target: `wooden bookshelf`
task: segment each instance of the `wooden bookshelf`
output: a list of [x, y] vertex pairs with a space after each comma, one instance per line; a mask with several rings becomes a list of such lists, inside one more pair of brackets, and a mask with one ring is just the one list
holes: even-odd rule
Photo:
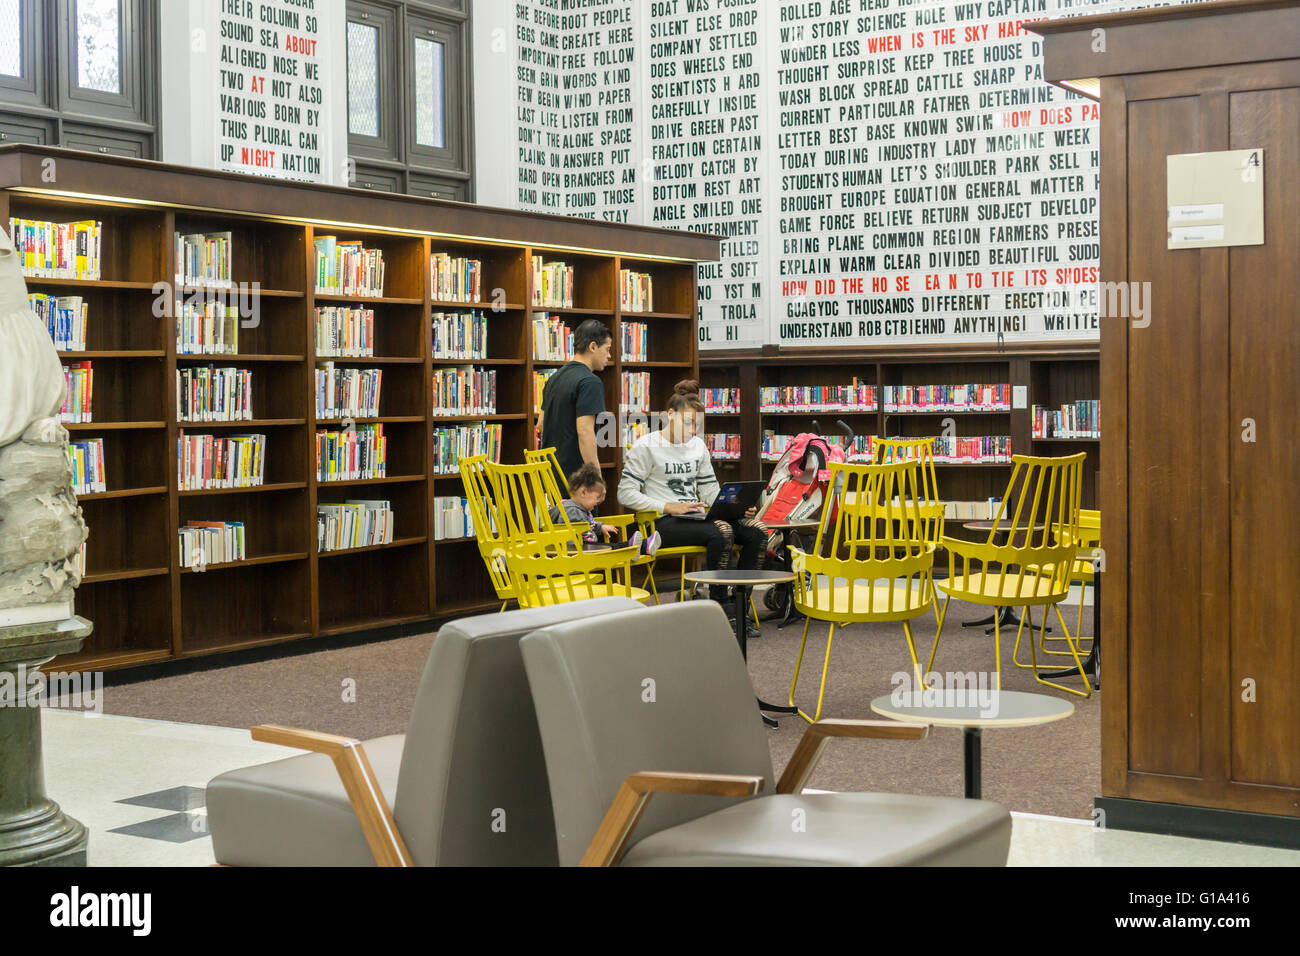
[[[694, 314], [696, 262], [718, 259], [717, 237], [220, 173], [65, 150], [0, 146], [0, 218], [103, 222], [102, 277], [94, 281], [28, 278], [29, 291], [82, 296], [88, 304], [87, 351], [61, 353], [63, 361], [94, 361], [93, 423], [70, 428], [76, 440], [103, 437], [108, 491], [80, 497], [89, 531], [85, 579], [77, 594], [77, 611], [96, 623], [83, 651], [57, 664], [87, 668], [117, 668], [398, 625], [418, 627], [436, 619], [499, 607], [473, 539], [434, 541], [431, 497], [463, 494], [459, 476], [432, 473], [432, 431], [439, 426], [487, 420], [502, 425], [502, 461], [516, 463], [533, 443], [532, 374], [532, 315], [548, 311], [573, 324], [594, 316], [609, 324], [617, 351], [604, 376], [609, 410], [616, 411], [623, 368], [649, 372], [653, 402], [662, 407], [677, 380], [698, 375]], [[259, 284], [258, 315], [240, 328], [238, 355], [177, 354], [170, 295], [157, 296], [154, 283], [174, 281], [174, 233], [232, 232], [232, 281]], [[384, 369], [379, 416], [353, 421], [382, 423], [388, 441], [387, 478], [358, 481], [318, 481], [314, 434], [344, 421], [315, 417], [313, 369], [323, 362]], [[265, 484], [249, 488], [177, 491], [176, 443], [181, 430], [189, 434], [267, 434]], [[253, 373], [253, 422], [178, 422], [175, 370], [206, 365], [250, 367]], [[382, 297], [353, 297], [315, 292], [314, 238], [322, 234], [384, 251], [385, 283]], [[316, 507], [350, 498], [391, 500], [395, 524], [392, 544], [316, 553]], [[450, 364], [497, 369], [497, 414], [447, 417], [432, 414], [432, 370]], [[375, 309], [375, 357], [315, 356], [314, 315], [317, 305], [350, 305]], [[177, 529], [192, 520], [244, 521], [248, 559], [192, 571], [181, 567]], [[656, 312], [627, 315], [650, 326], [647, 363], [621, 363], [617, 275], [622, 267], [653, 274]], [[472, 309], [488, 316], [488, 359], [454, 360], [431, 358], [431, 315]], [[435, 252], [483, 261], [481, 304], [433, 299], [429, 262]], [[532, 307], [531, 262], [534, 254], [576, 266], [574, 309]], [[57, 157], [58, 183], [44, 182], [42, 162]], [[622, 447], [601, 453], [616, 479]]]
[[[788, 435], [810, 430], [815, 420], [825, 435], [837, 435], [836, 421], [843, 419], [857, 434], [890, 437], [920, 437], [940, 434], [942, 418], [951, 417], [957, 422], [957, 435], [1010, 435], [1012, 453], [1053, 456], [1086, 452], [1083, 487], [1083, 507], [1096, 508], [1100, 439], [1032, 439], [1031, 409], [1035, 404], [1052, 406], [1099, 397], [1099, 354], [1096, 346], [1036, 346], [995, 352], [953, 347], [949, 350], [835, 350], [784, 349], [761, 353], [734, 351], [701, 353], [701, 386], [741, 388], [741, 413], [707, 415], [706, 432], [741, 433], [741, 460], [715, 460], [715, 466], [725, 481], [767, 479], [774, 463], [760, 460], [764, 428]], [[887, 385], [974, 384], [1025, 386], [1026, 406], [1008, 411], [884, 412], [883, 386]], [[758, 389], [773, 386], [849, 384], [853, 379], [877, 385], [877, 411], [811, 412], [797, 411], [761, 412]], [[1009, 463], [937, 463], [941, 497], [948, 500], [975, 501], [1001, 496], [1012, 471]], [[953, 519], [949, 533], [963, 537], [960, 521]]]

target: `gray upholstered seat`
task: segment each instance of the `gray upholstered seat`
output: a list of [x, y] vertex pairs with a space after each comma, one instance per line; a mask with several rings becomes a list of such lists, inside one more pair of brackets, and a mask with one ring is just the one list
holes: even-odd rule
[[[548, 626], [524, 638], [520, 645], [538, 717], [555, 814], [559, 859], [565, 866], [579, 863], [626, 776], [643, 771], [752, 775], [761, 778], [767, 795], [743, 798], [657, 794], [650, 801], [633, 832], [623, 865], [1005, 865], [1012, 822], [1006, 809], [986, 801], [888, 794], [773, 794], [773, 772], [766, 735], [757, 710], [752, 684], [725, 616], [714, 602], [690, 602]], [[830, 746], [871, 748], [871, 742], [836, 740]]]
[[[413, 861], [418, 865], [556, 865], [555, 829], [536, 719], [518, 648], [520, 636], [557, 622], [642, 609], [637, 602], [623, 598], [604, 598], [577, 603], [474, 617], [445, 625], [437, 634], [418, 689], [407, 733], [365, 742], [365, 750]], [[332, 760], [320, 754], [306, 754], [222, 774], [207, 784], [207, 813], [217, 863], [246, 866], [372, 866], [375, 862]]]

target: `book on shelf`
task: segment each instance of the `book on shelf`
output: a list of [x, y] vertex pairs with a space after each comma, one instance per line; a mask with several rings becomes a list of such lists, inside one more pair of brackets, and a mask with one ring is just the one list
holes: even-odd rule
[[622, 425], [623, 433], [623, 447], [626, 449], [631, 449], [636, 440], [649, 433], [649, 424], [645, 421], [624, 421]]
[[64, 363], [62, 367], [65, 381], [65, 393], [64, 400], [59, 416], [60, 423], [73, 424], [91, 423], [92, 416], [93, 369], [90, 360], [74, 363]]
[[532, 256], [533, 285], [533, 305], [556, 308], [574, 308], [574, 267], [561, 262], [544, 263], [542, 256]]
[[497, 409], [497, 370], [462, 366], [462, 367], [434, 368], [432, 379], [432, 412], [433, 416], [494, 415]]
[[623, 269], [620, 272], [620, 307], [622, 311], [637, 312], [653, 312], [653, 277], [649, 274]]
[[[876, 385], [860, 382], [855, 377], [849, 385], [768, 386], [760, 387], [760, 412], [874, 412], [878, 409]], [[737, 410], [740, 401], [737, 396]]]
[[347, 367], [338, 367], [332, 362], [327, 362], [315, 367], [315, 415], [320, 419], [379, 417], [383, 370], [376, 368], [367, 369]]
[[574, 332], [565, 323], [562, 318], [542, 313], [533, 316], [533, 359], [544, 361], [571, 361], [574, 355]]
[[265, 463], [266, 436], [258, 434], [219, 436], [211, 434], [188, 434], [182, 429], [178, 434], [178, 482], [180, 491], [217, 490], [262, 486]]
[[232, 286], [231, 266], [232, 232], [200, 233], [184, 235], [178, 232], [174, 238], [175, 247], [176, 285], [186, 287], [228, 288]]
[[245, 523], [236, 521], [188, 521], [179, 531], [181, 566], [187, 568], [201, 570], [208, 565], [246, 561]]
[[484, 455], [492, 462], [501, 462], [502, 427], [500, 423], [477, 422], [453, 426], [435, 426], [433, 437], [433, 473], [438, 474], [457, 474], [460, 458]]
[[395, 518], [390, 501], [349, 499], [342, 503], [320, 503], [317, 507], [318, 552], [322, 553], [389, 544], [393, 541]]
[[473, 537], [475, 533], [471, 512], [466, 498], [453, 496], [438, 496], [433, 498], [434, 540], [439, 541]]
[[316, 432], [316, 450], [317, 480], [321, 482], [340, 481], [369, 480], [387, 477], [386, 464], [386, 439], [382, 423], [357, 424], [354, 429], [337, 430], [327, 429]]
[[[850, 442], [845, 436], [837, 434], [820, 436], [829, 446], [839, 447], [846, 461], [860, 463], [869, 463], [874, 459], [876, 438], [872, 435], [855, 436]], [[763, 462], [774, 462], [779, 460], [794, 437], [793, 435], [778, 434], [770, 430], [764, 430], [760, 455]]]
[[374, 310], [369, 308], [317, 307], [314, 312], [315, 354], [320, 357], [374, 357]]
[[79, 547], [77, 554], [72, 560], [73, 565], [79, 578], [84, 578], [86, 575], [86, 554], [87, 542], [83, 541]]
[[176, 404], [178, 421], [187, 423], [198, 422], [224, 422], [250, 420], [254, 418], [252, 407], [252, 370], [226, 367], [195, 366], [176, 369]]
[[1032, 438], [1037, 439], [1057, 438], [1074, 439], [1100, 439], [1100, 400], [1083, 400], [1052, 408], [1035, 405], [1032, 409]]
[[945, 501], [945, 519], [964, 521], [982, 521], [995, 519], [1001, 499], [996, 497], [992, 497], [984, 500], [966, 501]]
[[88, 311], [87, 303], [79, 296], [54, 296], [37, 293], [29, 293], [28, 298], [30, 308], [44, 324], [57, 351], [86, 351], [86, 327]]
[[705, 407], [706, 414], [710, 412], [723, 413], [740, 413], [740, 388], [703, 388], [700, 393], [701, 399]]
[[547, 368], [533, 371], [533, 411], [535, 415], [541, 412], [544, 391], [547, 381], [558, 372], [558, 368]]
[[176, 335], [176, 349], [179, 354], [238, 354], [240, 319], [238, 307], [213, 300], [196, 300], [192, 297], [187, 299], [177, 299], [175, 305]]
[[620, 409], [626, 411], [648, 412], [650, 408], [650, 373], [645, 371], [637, 372], [625, 371], [621, 373]]
[[1009, 436], [953, 436], [941, 435], [934, 438], [934, 459], [936, 463], [960, 463], [967, 464], [1006, 463], [1011, 461], [1011, 440]]
[[73, 441], [68, 444], [68, 454], [71, 470], [71, 484], [74, 494], [81, 495], [107, 492], [106, 482], [103, 439], [95, 438], [82, 441]]
[[102, 222], [90, 220], [65, 223], [19, 218], [9, 218], [9, 231], [23, 274], [30, 278], [70, 279], [96, 281], [101, 279], [102, 243]]
[[317, 236], [314, 240], [316, 260], [316, 293], [376, 297], [384, 296], [384, 262], [383, 251], [378, 249], [366, 249], [361, 241], [340, 241], [334, 236]]
[[885, 385], [883, 395], [883, 411], [890, 412], [981, 411], [1011, 411], [1012, 387], [1009, 383], [998, 384], [924, 385]]
[[482, 311], [473, 310], [460, 312], [436, 312], [432, 314], [431, 343], [432, 359], [487, 359], [487, 317]]
[[632, 362], [643, 362], [648, 361], [648, 325], [643, 322], [625, 321], [621, 323], [622, 339], [621, 355], [623, 361]]
[[436, 301], [477, 302], [481, 301], [482, 261], [478, 260], [451, 256], [444, 253], [433, 253], [431, 257], [431, 298]]
[[707, 433], [704, 438], [712, 458], [722, 460], [739, 460], [741, 456], [741, 435], [733, 433]]

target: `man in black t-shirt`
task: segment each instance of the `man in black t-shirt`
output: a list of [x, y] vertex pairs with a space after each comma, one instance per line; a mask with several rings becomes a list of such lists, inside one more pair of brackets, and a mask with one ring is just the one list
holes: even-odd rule
[[600, 320], [590, 319], [579, 324], [574, 333], [574, 359], [562, 367], [547, 381], [543, 393], [540, 424], [542, 447], [554, 447], [563, 477], [575, 472], [587, 461], [599, 467], [596, 439], [596, 418], [605, 412], [604, 386], [595, 373], [604, 370], [611, 360], [612, 333]]

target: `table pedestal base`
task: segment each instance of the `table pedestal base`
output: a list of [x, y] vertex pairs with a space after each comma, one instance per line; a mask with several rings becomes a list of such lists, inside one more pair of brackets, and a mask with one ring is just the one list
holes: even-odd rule
[[981, 727], [963, 727], [964, 758], [964, 794], [966, 798], [975, 799], [980, 799], [982, 792], [981, 769], [982, 758], [981, 751]]

